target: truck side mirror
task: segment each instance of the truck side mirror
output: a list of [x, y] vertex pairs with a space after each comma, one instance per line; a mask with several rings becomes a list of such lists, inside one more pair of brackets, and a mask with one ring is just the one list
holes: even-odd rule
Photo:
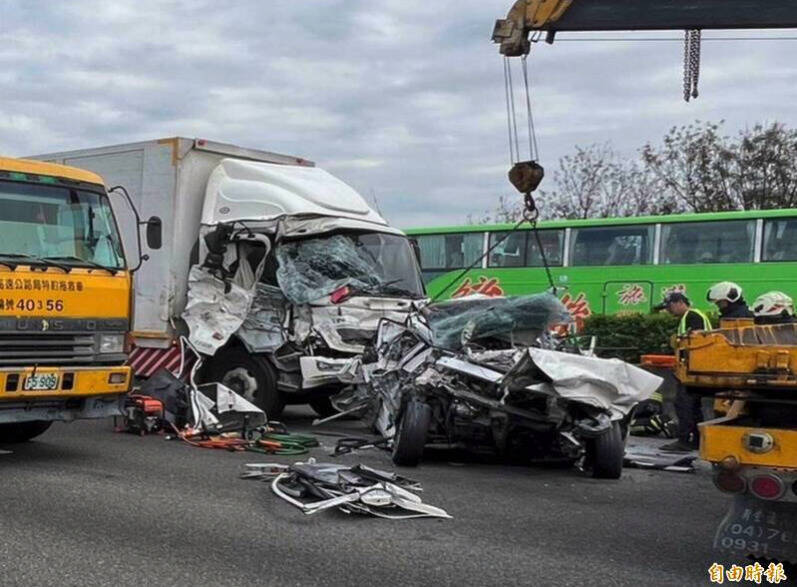
[[146, 222], [146, 240], [148, 248], [152, 250], [159, 250], [162, 246], [162, 222], [160, 218], [152, 215]]

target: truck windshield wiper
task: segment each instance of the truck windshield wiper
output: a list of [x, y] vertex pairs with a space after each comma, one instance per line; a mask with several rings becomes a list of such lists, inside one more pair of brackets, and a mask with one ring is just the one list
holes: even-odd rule
[[355, 286], [349, 285], [352, 289], [377, 297], [381, 294], [383, 296], [393, 296], [397, 295], [404, 296], [409, 296], [416, 300], [421, 297], [417, 292], [413, 292], [405, 288], [394, 285], [404, 280], [402, 278], [398, 278], [382, 283]]
[[82, 263], [88, 266], [107, 271], [113, 275], [115, 275], [120, 270], [117, 268], [109, 267], [93, 261], [74, 256], [57, 256], [53, 257], [43, 257], [43, 261], [64, 261]]
[[380, 288], [383, 293], [390, 293], [392, 294], [410, 297], [412, 299], [419, 299], [424, 296], [416, 291], [413, 291], [407, 288], [402, 287], [391, 284], [385, 284]]
[[16, 253], [0, 253], [0, 263], [4, 259], [10, 259], [15, 261], [11, 264], [15, 270], [15, 267], [23, 262], [32, 263], [38, 265], [52, 265], [62, 270], [67, 273], [71, 272], [71, 268], [69, 266], [56, 262], [58, 258], [43, 258], [35, 255]]

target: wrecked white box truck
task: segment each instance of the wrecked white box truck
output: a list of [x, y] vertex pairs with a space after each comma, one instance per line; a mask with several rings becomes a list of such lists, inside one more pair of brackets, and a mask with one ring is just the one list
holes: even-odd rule
[[[277, 417], [286, 403], [308, 403], [322, 416], [334, 412], [328, 397], [339, 390], [349, 374], [344, 372], [374, 335], [380, 318], [403, 319], [414, 301], [425, 297], [416, 256], [407, 238], [375, 212], [355, 190], [306, 159], [207, 141], [180, 137], [42, 155], [33, 158], [77, 166], [99, 173], [109, 185], [125, 186], [138, 209], [161, 220], [165, 238], [160, 250], [145, 251], [149, 257], [136, 276], [132, 365], [139, 377], [147, 377], [162, 367], [176, 372], [181, 366], [180, 336], [185, 336], [206, 356], [199, 377], [224, 383], [265, 410], [270, 418]], [[134, 222], [124, 222], [125, 210], [119, 212], [126, 249], [137, 250]]]

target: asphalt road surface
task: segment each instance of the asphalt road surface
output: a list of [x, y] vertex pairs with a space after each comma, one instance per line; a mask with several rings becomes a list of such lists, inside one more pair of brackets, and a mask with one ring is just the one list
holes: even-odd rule
[[[0, 502], [0, 583], [4, 585], [472, 585], [708, 585], [708, 567], [719, 558], [711, 546], [714, 530], [728, 503], [714, 488], [706, 471], [685, 474], [627, 469], [620, 481], [591, 480], [573, 470], [497, 465], [448, 454], [402, 473], [422, 481], [424, 501], [445, 508], [454, 518], [393, 521], [329, 511], [308, 517], [273, 495], [265, 483], [238, 479], [245, 462], [293, 462], [302, 458], [233, 453], [196, 448], [158, 436], [143, 437], [114, 432], [109, 421], [56, 424], [40, 438], [0, 456], [2, 498]], [[389, 454], [367, 449], [337, 460], [391, 468]], [[294, 410], [284, 418], [293, 432], [309, 430], [310, 413]], [[314, 449], [312, 455], [327, 462], [335, 436], [319, 436], [325, 447]], [[355, 427], [348, 422], [324, 429], [327, 433]]]

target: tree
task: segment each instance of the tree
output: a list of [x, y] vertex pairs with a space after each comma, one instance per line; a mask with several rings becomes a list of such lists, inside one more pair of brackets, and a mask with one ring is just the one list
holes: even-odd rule
[[[550, 181], [553, 185], [551, 191], [542, 189], [534, 196], [544, 218], [558, 218], [577, 219], [595, 217], [611, 217], [669, 213], [680, 211], [674, 202], [650, 196], [659, 192], [655, 185], [655, 178], [637, 163], [623, 160], [615, 153], [609, 144], [595, 144], [585, 147], [577, 146], [575, 154], [562, 157]], [[468, 217], [468, 224], [480, 223], [516, 222], [522, 217], [523, 207], [520, 196], [515, 200], [501, 196], [495, 209], [486, 211], [477, 218]]]
[[[759, 124], [741, 131], [733, 139], [720, 133], [723, 121], [717, 123], [697, 121], [688, 125], [672, 128], [658, 145], [646, 144], [640, 151], [639, 160], [624, 160], [615, 153], [608, 143], [575, 148], [575, 153], [561, 158], [552, 176], [544, 185], [553, 185], [550, 189], [541, 188], [536, 197], [544, 218], [571, 218], [612, 217], [698, 212], [783, 208], [795, 207], [797, 200], [797, 130], [789, 130], [781, 123]], [[496, 209], [484, 212], [478, 219], [468, 218], [468, 223], [515, 222], [522, 217], [522, 201], [501, 197]]]
[[494, 209], [483, 211], [480, 215], [476, 216], [469, 214], [466, 219], [467, 224], [487, 224], [510, 223], [515, 223], [519, 221], [523, 214], [523, 205], [521, 196], [518, 194], [514, 199], [503, 195], [499, 196], [498, 203]]
[[783, 124], [773, 123], [767, 127], [758, 124], [751, 129], [740, 132], [738, 142], [734, 151], [734, 165], [730, 175], [731, 187], [741, 208], [746, 210], [757, 209], [792, 208], [797, 202], [797, 170], [794, 165], [797, 160], [797, 130], [787, 130]]
[[652, 175], [656, 177], [665, 191], [664, 200], [674, 200], [695, 212], [784, 208], [792, 207], [797, 201], [797, 171], [793, 165], [797, 155], [797, 131], [786, 129], [784, 125], [775, 122], [766, 127], [758, 123], [751, 129], [742, 130], [735, 139], [719, 134], [722, 123], [697, 123], [671, 129], [660, 146], [645, 145], [641, 152], [643, 162]]
[[558, 168], [553, 174], [553, 187], [552, 191], [540, 190], [538, 198], [545, 211], [546, 217], [576, 219], [580, 218], [633, 216], [654, 213], [663, 213], [674, 210], [674, 206], [649, 196], [656, 193], [654, 177], [633, 161], [624, 161], [614, 152], [609, 144], [594, 144], [584, 148], [577, 146], [575, 154], [561, 157]]

